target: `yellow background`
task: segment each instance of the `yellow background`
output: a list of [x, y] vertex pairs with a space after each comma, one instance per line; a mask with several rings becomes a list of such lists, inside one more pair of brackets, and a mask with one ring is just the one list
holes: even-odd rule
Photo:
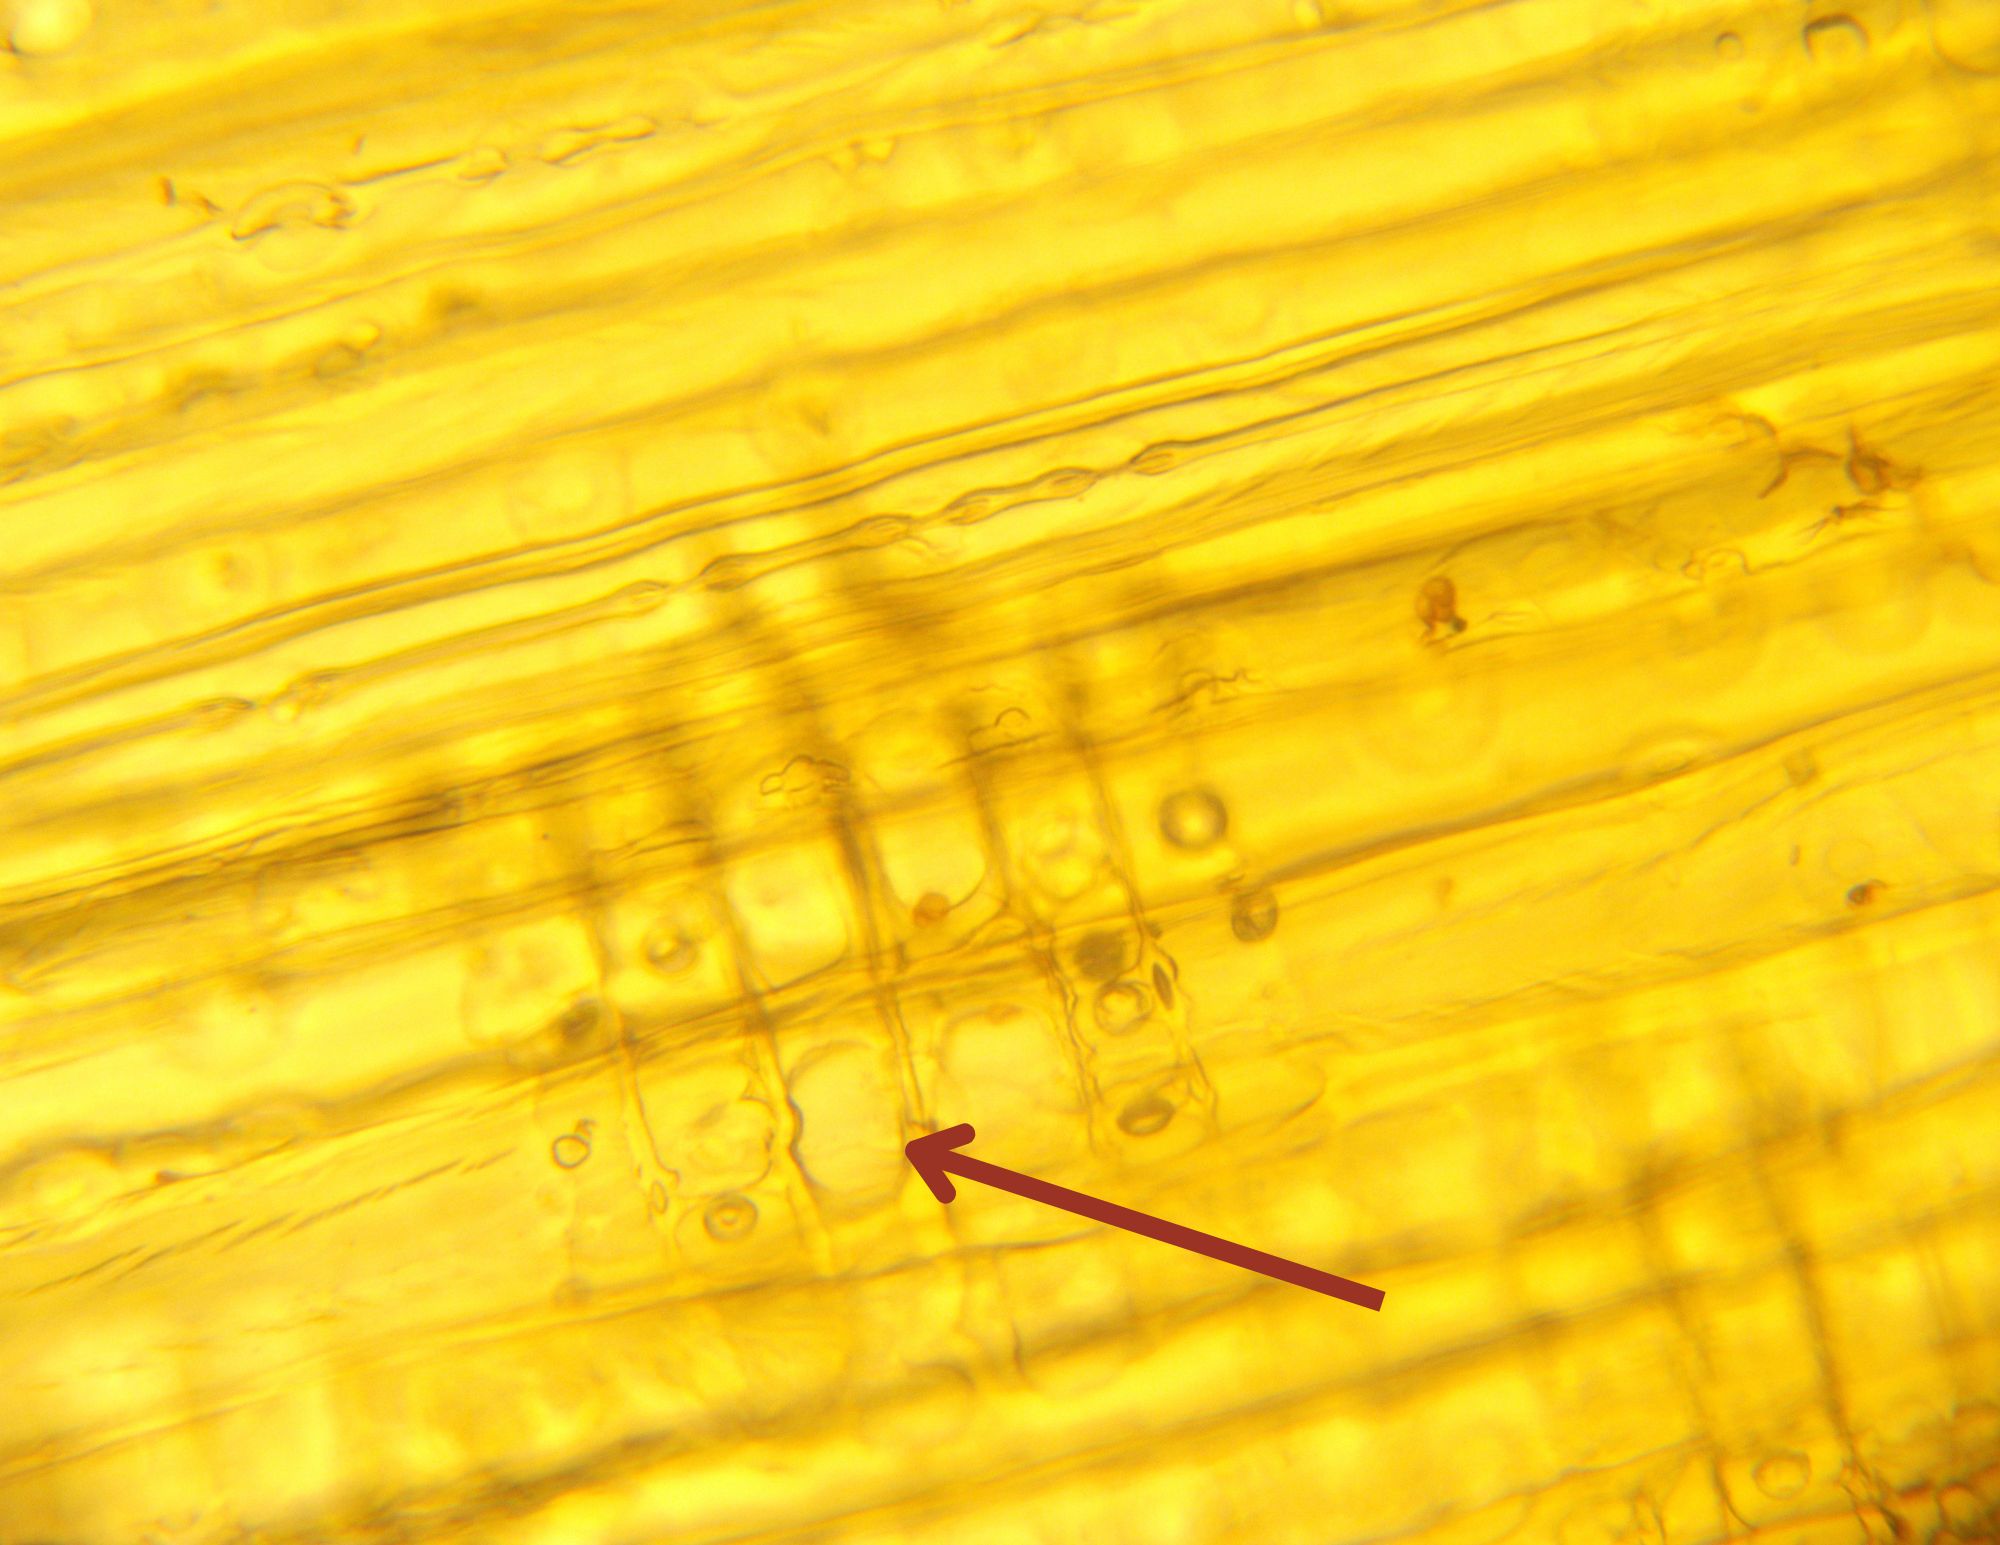
[[[0, 1113], [0, 1540], [10, 1545], [944, 1541], [967, 1545], [1988, 1541], [2000, 1521], [2000, 8], [1980, 0], [1178, 0], [467, 4], [339, 0], [0, 0]], [[902, 1159], [907, 1138], [965, 1120], [977, 1155], [1386, 1289], [1378, 1315], [967, 1184], [941, 1208]]]

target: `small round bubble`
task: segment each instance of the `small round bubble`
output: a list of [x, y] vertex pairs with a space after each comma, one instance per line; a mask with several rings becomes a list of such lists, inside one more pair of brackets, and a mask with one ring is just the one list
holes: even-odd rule
[[1207, 789], [1191, 788], [1173, 792], [1161, 804], [1159, 818], [1160, 830], [1169, 843], [1185, 850], [1196, 851], [1210, 847], [1226, 834], [1228, 823], [1227, 811], [1219, 797]]
[[1798, 1495], [1806, 1487], [1811, 1475], [1811, 1465], [1807, 1455], [1789, 1451], [1767, 1457], [1758, 1463], [1752, 1475], [1759, 1489], [1772, 1498], [1782, 1500]]
[[1134, 1030], [1150, 1014], [1151, 1004], [1150, 996], [1145, 986], [1135, 981], [1121, 980], [1105, 984], [1097, 993], [1094, 1006], [1094, 1016], [1100, 1029], [1111, 1035], [1122, 1035]]
[[1173, 1120], [1174, 1106], [1160, 1094], [1149, 1094], [1134, 1099], [1126, 1105], [1117, 1118], [1119, 1127], [1130, 1136], [1149, 1136], [1162, 1130]]
[[1245, 943], [1254, 943], [1269, 938], [1277, 925], [1278, 907], [1275, 895], [1266, 888], [1236, 896], [1231, 906], [1231, 929], [1237, 939]]
[[713, 1198], [704, 1210], [703, 1225], [709, 1236], [719, 1242], [727, 1242], [744, 1238], [755, 1228], [758, 1215], [755, 1204], [743, 1196], [731, 1194]]
[[683, 928], [663, 923], [649, 932], [644, 942], [644, 954], [653, 969], [663, 975], [681, 974], [693, 966], [698, 956], [699, 947]]

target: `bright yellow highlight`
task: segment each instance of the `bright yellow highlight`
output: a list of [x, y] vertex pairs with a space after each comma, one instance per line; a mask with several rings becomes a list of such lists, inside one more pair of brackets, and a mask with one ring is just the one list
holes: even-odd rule
[[[1086, 0], [676, 0], [646, 5], [0, 0], [0, 1511], [4, 1545], [1208, 1544], [1988, 1541], [2000, 1536], [2000, 15], [1987, 0]], [[1379, 1315], [969, 1184], [943, 1208], [902, 1159], [912, 1135], [964, 1121], [982, 1158], [1385, 1289]]]

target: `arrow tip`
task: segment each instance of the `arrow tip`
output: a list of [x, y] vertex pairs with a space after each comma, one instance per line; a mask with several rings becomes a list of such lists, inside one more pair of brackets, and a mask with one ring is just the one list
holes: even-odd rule
[[905, 1145], [906, 1157], [940, 1203], [950, 1203], [956, 1195], [955, 1188], [944, 1168], [950, 1153], [971, 1141], [975, 1134], [971, 1124], [960, 1124], [914, 1138]]

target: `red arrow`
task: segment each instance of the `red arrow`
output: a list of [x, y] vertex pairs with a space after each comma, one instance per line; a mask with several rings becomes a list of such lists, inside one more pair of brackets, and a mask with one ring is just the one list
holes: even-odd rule
[[1332, 1274], [1061, 1187], [956, 1151], [975, 1137], [973, 1126], [961, 1124], [916, 1138], [906, 1144], [906, 1156], [940, 1203], [950, 1203], [957, 1194], [948, 1174], [954, 1174], [1033, 1200], [1368, 1308], [1380, 1311], [1384, 1292]]

